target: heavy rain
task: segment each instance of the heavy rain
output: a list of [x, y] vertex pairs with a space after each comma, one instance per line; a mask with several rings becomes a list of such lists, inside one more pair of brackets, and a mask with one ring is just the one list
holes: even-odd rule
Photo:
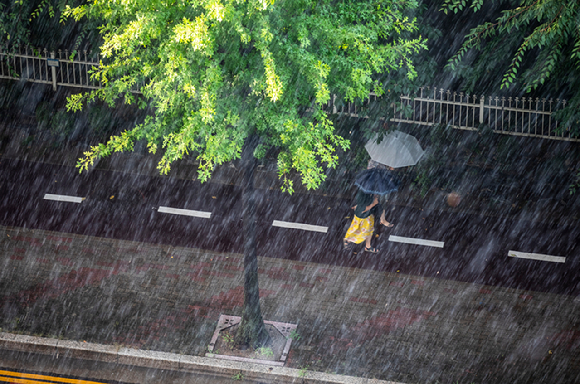
[[580, 37], [577, 26], [580, 6], [573, 0], [491, 2], [473, 1], [318, 1], [96, 2], [21, 1], [0, 4], [0, 382], [154, 383], [573, 383], [580, 382], [580, 125]]

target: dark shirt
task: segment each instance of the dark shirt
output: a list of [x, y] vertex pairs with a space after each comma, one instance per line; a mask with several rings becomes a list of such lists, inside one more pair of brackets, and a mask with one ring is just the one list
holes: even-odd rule
[[360, 218], [367, 218], [372, 214], [371, 210], [363, 212], [366, 208], [368, 206], [372, 204], [374, 200], [374, 195], [372, 194], [365, 193], [359, 190], [356, 196], [356, 204], [355, 215]]

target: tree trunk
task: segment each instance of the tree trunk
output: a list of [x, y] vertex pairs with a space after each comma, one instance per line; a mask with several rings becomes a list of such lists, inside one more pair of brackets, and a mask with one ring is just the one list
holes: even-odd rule
[[270, 338], [263, 321], [259, 299], [258, 270], [256, 235], [256, 218], [255, 193], [253, 181], [254, 177], [254, 172], [257, 166], [257, 159], [252, 155], [258, 144], [258, 139], [257, 135], [251, 135], [243, 149], [241, 162], [244, 173], [243, 180], [243, 191], [242, 195], [243, 215], [244, 249], [244, 305], [242, 319], [235, 337], [235, 344], [241, 347], [251, 347], [255, 349], [270, 343]]

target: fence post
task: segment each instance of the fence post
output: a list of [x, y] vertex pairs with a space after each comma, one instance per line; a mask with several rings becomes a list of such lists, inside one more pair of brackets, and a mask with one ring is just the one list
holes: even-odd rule
[[481, 125], [484, 121], [484, 105], [485, 97], [483, 94], [480, 99], [480, 105], [479, 118], [479, 122]]
[[[55, 66], [51, 66], [52, 80], [52, 84], [54, 92], [55, 91], [57, 90], [56, 73], [56, 68]], [[51, 59], [55, 59], [55, 55], [54, 51], [50, 53]]]

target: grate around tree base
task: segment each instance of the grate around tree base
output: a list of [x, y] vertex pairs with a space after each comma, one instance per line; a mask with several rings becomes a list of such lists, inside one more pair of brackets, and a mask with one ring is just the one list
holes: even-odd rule
[[220, 315], [217, 326], [208, 347], [208, 351], [204, 356], [229, 360], [242, 361], [268, 365], [283, 366], [288, 355], [292, 341], [291, 333], [297, 329], [297, 324], [284, 323], [272, 321], [264, 321], [266, 328], [270, 335], [272, 342], [270, 347], [255, 351], [250, 349], [246, 350], [238, 350], [233, 348], [233, 338], [241, 320], [239, 316]]

